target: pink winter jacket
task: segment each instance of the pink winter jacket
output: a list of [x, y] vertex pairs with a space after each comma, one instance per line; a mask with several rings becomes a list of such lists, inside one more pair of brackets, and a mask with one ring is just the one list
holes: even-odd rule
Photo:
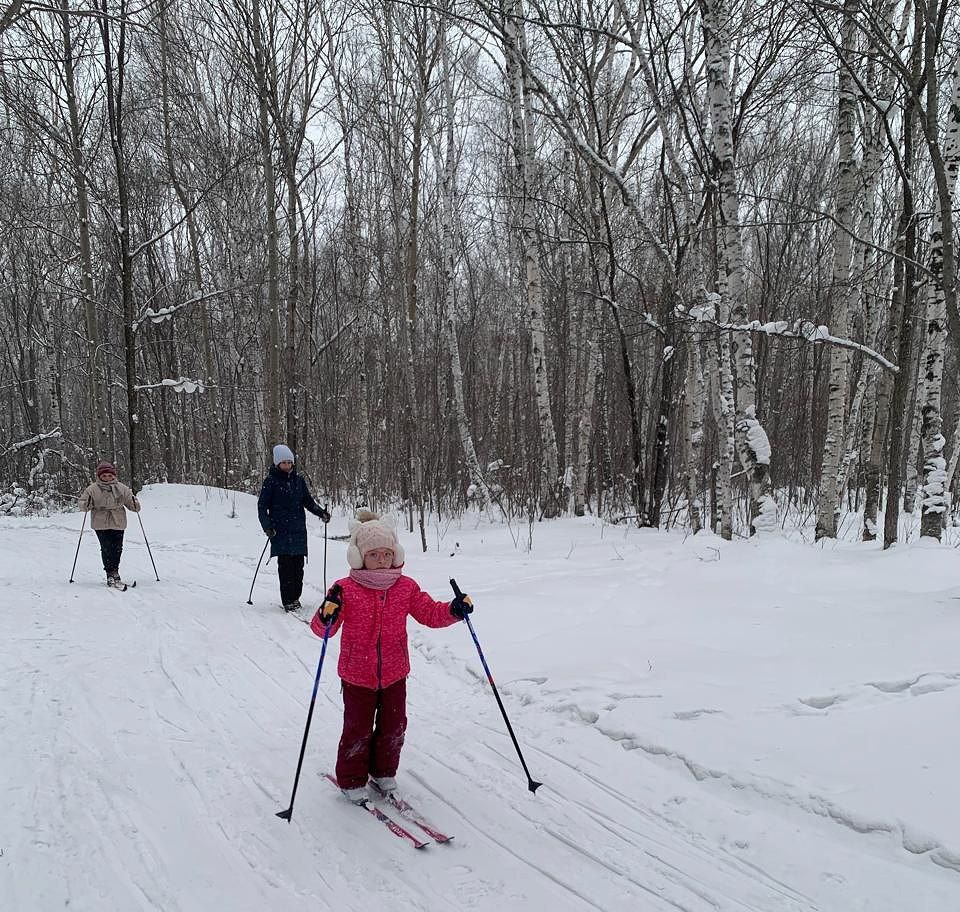
[[[385, 688], [407, 676], [410, 671], [407, 632], [407, 616], [412, 615], [419, 623], [429, 627], [440, 628], [457, 623], [458, 619], [450, 614], [449, 602], [434, 601], [412, 578], [401, 576], [388, 590], [382, 591], [365, 587], [348, 577], [336, 581], [342, 590], [340, 616], [330, 629], [330, 637], [344, 627], [337, 674], [346, 682], [370, 689]], [[324, 626], [317, 611], [310, 628], [321, 638], [324, 634]]]

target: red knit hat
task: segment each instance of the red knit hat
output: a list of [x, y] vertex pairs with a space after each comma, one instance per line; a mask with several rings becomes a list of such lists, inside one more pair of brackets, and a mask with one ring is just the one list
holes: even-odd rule
[[116, 470], [113, 464], [104, 460], [99, 463], [96, 469], [96, 477], [99, 478], [105, 472], [112, 472], [116, 477]]

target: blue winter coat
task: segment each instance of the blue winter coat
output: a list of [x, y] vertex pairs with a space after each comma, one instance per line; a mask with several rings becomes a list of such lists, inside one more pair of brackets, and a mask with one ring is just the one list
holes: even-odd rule
[[322, 511], [310, 493], [305, 480], [294, 470], [287, 473], [274, 466], [263, 483], [258, 501], [258, 514], [260, 523], [265, 532], [272, 528], [277, 532], [271, 539], [271, 556], [307, 554], [307, 535], [305, 509], [322, 518]]

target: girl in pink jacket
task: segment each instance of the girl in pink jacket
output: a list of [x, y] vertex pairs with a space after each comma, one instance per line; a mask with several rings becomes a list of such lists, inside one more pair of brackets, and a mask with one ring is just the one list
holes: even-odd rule
[[359, 804], [368, 798], [368, 778], [382, 792], [389, 793], [397, 788], [395, 779], [406, 728], [406, 678], [410, 671], [406, 626], [408, 614], [425, 626], [440, 628], [455, 623], [473, 610], [469, 597], [463, 596], [448, 602], [437, 601], [421, 590], [415, 581], [401, 573], [405, 555], [393, 528], [370, 511], [360, 510], [351, 526], [351, 537], [347, 552], [350, 575], [334, 583], [310, 624], [313, 632], [322, 637], [328, 624], [330, 637], [343, 630], [338, 670], [343, 683], [344, 721], [336, 765], [336, 780], [347, 798]]

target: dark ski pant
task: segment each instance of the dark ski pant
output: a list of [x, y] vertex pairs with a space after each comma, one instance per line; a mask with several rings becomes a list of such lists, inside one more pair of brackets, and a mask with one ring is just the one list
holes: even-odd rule
[[304, 555], [277, 555], [277, 562], [282, 604], [286, 606], [298, 600], [302, 594], [304, 570]]
[[406, 679], [402, 679], [386, 688], [375, 690], [357, 686], [343, 681], [344, 722], [336, 766], [336, 780], [342, 789], [360, 788], [367, 784], [368, 776], [379, 778], [396, 776], [407, 723], [405, 707], [406, 701]]
[[118, 573], [123, 546], [124, 530], [114, 530], [95, 530], [100, 544], [103, 567], [108, 576]]

